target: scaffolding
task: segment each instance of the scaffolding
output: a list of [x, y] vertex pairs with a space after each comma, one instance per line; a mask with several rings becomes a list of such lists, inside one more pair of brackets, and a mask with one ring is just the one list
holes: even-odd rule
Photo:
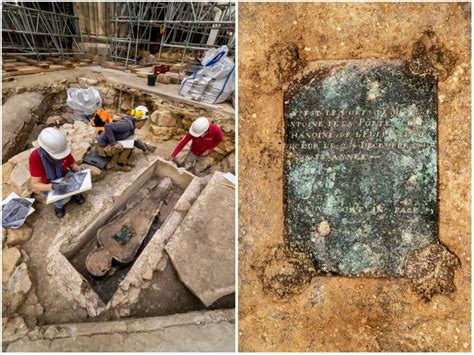
[[[202, 51], [225, 45], [233, 52], [235, 45], [235, 4], [232, 0], [228, 2], [121, 2], [115, 4], [114, 16], [111, 21], [113, 28], [113, 32], [109, 37], [109, 58], [114, 61], [124, 63], [126, 68], [130, 63], [138, 64], [144, 53], [153, 54], [158, 62], [163, 59], [165, 53], [172, 54], [178, 53], [180, 58], [174, 61], [183, 63], [190, 52]], [[170, 58], [169, 54], [166, 59]]]
[[58, 55], [62, 57], [73, 55], [83, 55], [83, 50], [81, 45], [82, 41], [82, 37], [79, 27], [79, 18], [72, 15], [72, 4], [67, 2], [50, 2], [46, 3], [34, 2], [25, 2], [18, 1], [14, 2], [2, 2], [2, 41], [3, 55], [14, 55], [31, 56], [36, 57], [39, 62], [43, 56], [54, 56]]

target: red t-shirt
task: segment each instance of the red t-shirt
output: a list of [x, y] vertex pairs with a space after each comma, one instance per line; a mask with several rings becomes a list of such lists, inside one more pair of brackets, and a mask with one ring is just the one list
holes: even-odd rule
[[[43, 166], [42, 161], [37, 149], [35, 149], [31, 154], [29, 158], [29, 162], [30, 174], [33, 177], [41, 177], [41, 182], [46, 184], [49, 183]], [[65, 175], [68, 169], [71, 165], [75, 163], [75, 161], [71, 154], [70, 154], [61, 160], [64, 174]], [[51, 166], [53, 170], [55, 169], [52, 161]]]
[[200, 156], [207, 150], [212, 150], [220, 144], [223, 139], [223, 135], [222, 131], [218, 125], [214, 124], [210, 124], [207, 134], [201, 137], [195, 137], [188, 133], [187, 133], [177, 146], [171, 155], [174, 158], [191, 139], [192, 141], [190, 150], [194, 154]]

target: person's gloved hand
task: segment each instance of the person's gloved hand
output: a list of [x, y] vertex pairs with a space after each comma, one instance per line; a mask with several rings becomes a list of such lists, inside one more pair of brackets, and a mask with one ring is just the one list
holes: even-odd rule
[[61, 182], [52, 182], [51, 184], [53, 191], [59, 193], [57, 194], [62, 194], [66, 193], [66, 192], [68, 185], [67, 183]]
[[146, 144], [146, 147], [149, 152], [154, 153], [156, 151], [156, 147], [151, 145]]

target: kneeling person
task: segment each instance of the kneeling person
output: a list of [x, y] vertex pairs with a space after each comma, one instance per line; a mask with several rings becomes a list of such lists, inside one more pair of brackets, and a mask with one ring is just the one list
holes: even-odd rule
[[[50, 182], [81, 170], [70, 153], [70, 149], [68, 146], [67, 141], [63, 133], [54, 127], [49, 127], [42, 130], [38, 138], [38, 142], [40, 147], [32, 152], [29, 158], [30, 177], [30, 189], [35, 192], [41, 192], [46, 195], [51, 191], [60, 191], [62, 185]], [[67, 198], [54, 202], [56, 216], [61, 219], [65, 213], [65, 205], [71, 200], [71, 196]], [[81, 194], [72, 195], [72, 199], [79, 204], [83, 204], [85, 200]]]
[[194, 173], [197, 174], [207, 169], [209, 166], [205, 164], [204, 158], [208, 156], [212, 150], [218, 146], [223, 141], [223, 133], [219, 126], [215, 124], [210, 124], [207, 118], [203, 117], [198, 117], [192, 124], [188, 133], [183, 138], [172, 153], [169, 159], [173, 160], [190, 140], [192, 142], [190, 149], [184, 161], [184, 165], [185, 169]]
[[[125, 140], [134, 135], [135, 131], [135, 128], [141, 129], [144, 125], [148, 117], [148, 109], [144, 106], [139, 106], [130, 112], [132, 114], [121, 121], [105, 124], [104, 130], [100, 135], [97, 141], [96, 148], [97, 153], [103, 157], [113, 157], [107, 165], [105, 169], [113, 169], [123, 171], [130, 171], [134, 164], [129, 161], [130, 156], [132, 152], [132, 148], [125, 148], [117, 141], [121, 140]], [[134, 146], [147, 153], [147, 146], [137, 139], [134, 142]]]

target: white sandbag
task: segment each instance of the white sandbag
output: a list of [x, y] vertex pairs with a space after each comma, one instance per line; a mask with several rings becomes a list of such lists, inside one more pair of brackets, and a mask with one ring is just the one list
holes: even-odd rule
[[227, 55], [229, 50], [225, 45], [217, 49], [212, 49], [208, 51], [201, 61], [205, 67], [195, 73], [190, 77], [183, 80], [179, 93], [180, 95], [193, 100], [213, 104], [225, 102], [234, 90], [235, 82], [235, 64]]
[[74, 114], [74, 118], [80, 120], [85, 120], [87, 116], [94, 114], [102, 105], [102, 100], [99, 91], [95, 88], [91, 87], [86, 89], [75, 88], [71, 88], [67, 90], [67, 100], [66, 102], [69, 107], [73, 109]]

